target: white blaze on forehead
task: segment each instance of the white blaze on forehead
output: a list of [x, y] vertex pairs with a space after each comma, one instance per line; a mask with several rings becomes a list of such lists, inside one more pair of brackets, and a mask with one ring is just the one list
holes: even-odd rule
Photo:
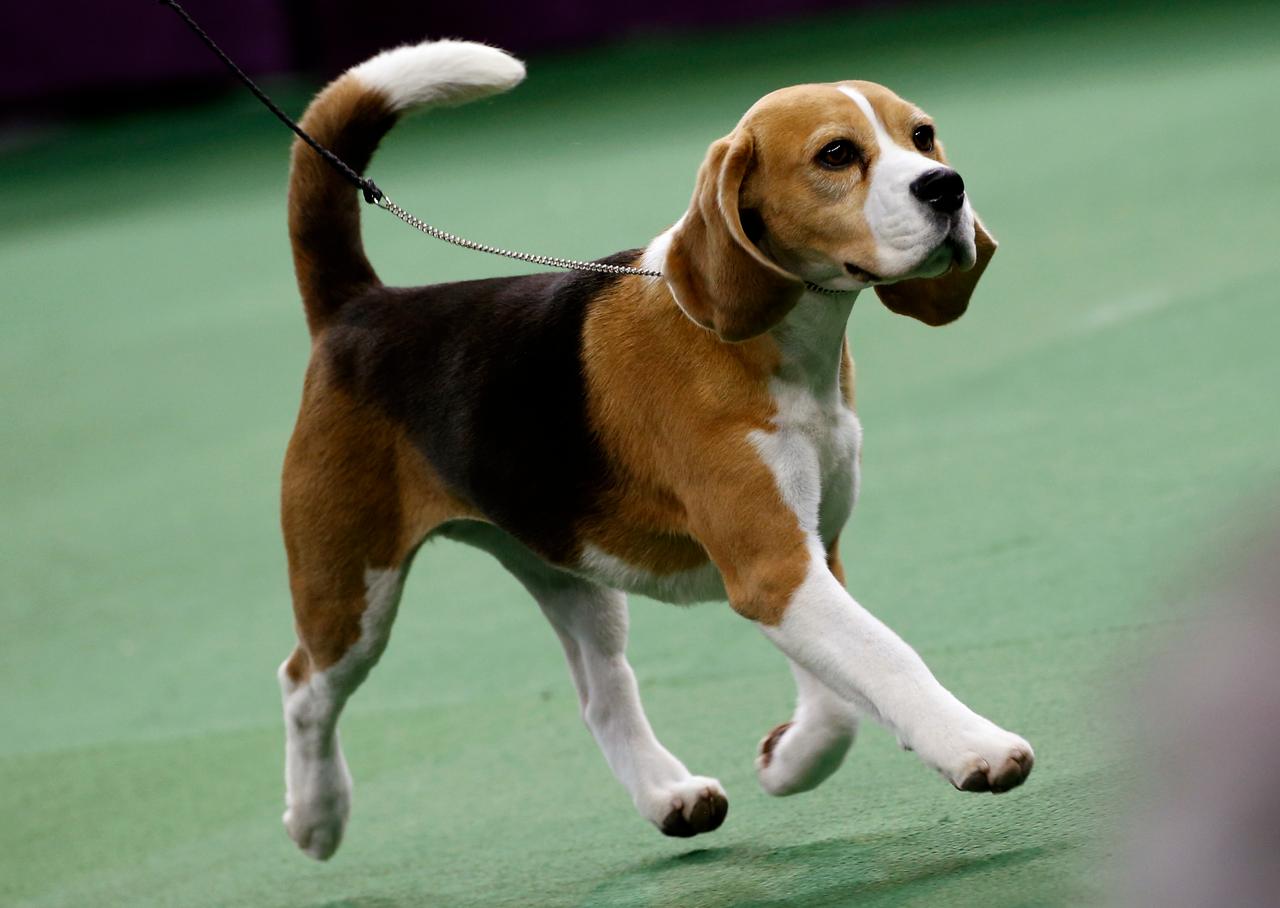
[[935, 162], [913, 151], [904, 148], [897, 144], [889, 134], [870, 102], [864, 94], [857, 90], [846, 86], [837, 86], [838, 90], [854, 101], [869, 121], [874, 131], [876, 139], [882, 154], [887, 154], [894, 151], [900, 152], [910, 157], [919, 159], [924, 165], [932, 167], [937, 166]]
[[888, 143], [892, 145], [892, 141], [888, 135], [868, 99], [861, 92], [846, 86], [837, 86], [837, 89], [855, 102], [872, 126], [878, 143], [882, 145]]

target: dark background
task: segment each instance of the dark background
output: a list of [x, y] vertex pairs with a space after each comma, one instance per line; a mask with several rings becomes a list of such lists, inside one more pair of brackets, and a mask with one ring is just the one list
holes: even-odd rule
[[[221, 0], [189, 0], [183, 5], [248, 73], [259, 75], [299, 72], [328, 78], [379, 49], [428, 37], [458, 37], [489, 42], [519, 54], [563, 49], [639, 35], [781, 19], [830, 10], [904, 5], [888, 0], [650, 0], [644, 3], [591, 3], [586, 0], [550, 0], [540, 3], [434, 3], [421, 0]], [[201, 45], [172, 11], [155, 0], [104, 3], [100, 0], [67, 0], [57, 3], [22, 2], [7, 10], [0, 34], [0, 113], [35, 118], [52, 114], [106, 113], [140, 103], [160, 103], [197, 88], [211, 90], [228, 83], [220, 62]]]

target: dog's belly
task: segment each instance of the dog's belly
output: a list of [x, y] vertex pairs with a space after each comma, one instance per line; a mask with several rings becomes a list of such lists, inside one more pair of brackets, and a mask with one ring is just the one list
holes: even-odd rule
[[680, 604], [724, 600], [726, 596], [722, 578], [717, 568], [703, 554], [693, 565], [670, 571], [660, 571], [631, 563], [592, 544], [584, 546], [577, 571], [603, 585], [652, 598], [664, 602]]

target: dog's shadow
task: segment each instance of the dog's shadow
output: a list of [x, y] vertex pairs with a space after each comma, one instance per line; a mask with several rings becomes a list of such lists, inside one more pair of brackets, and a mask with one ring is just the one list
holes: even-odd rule
[[1012, 867], [1047, 855], [1057, 849], [1041, 845], [981, 850], [940, 847], [936, 836], [927, 832], [897, 835], [844, 837], [775, 848], [735, 845], [700, 848], [676, 855], [640, 862], [603, 882], [577, 904], [584, 906], [645, 906], [649, 908], [773, 908], [777, 906], [854, 904], [923, 896], [946, 885], [947, 879]]
[[[905, 833], [840, 837], [780, 847], [739, 844], [698, 848], [670, 856], [644, 860], [618, 870], [581, 898], [528, 893], [528, 904], [570, 904], [585, 908], [775, 908], [794, 906], [913, 904], [948, 904], [947, 892], [971, 875], [1006, 872], [1069, 847], [1067, 843], [1010, 847], [1008, 842], [965, 843], [962, 830], [944, 827]], [[427, 906], [454, 904], [421, 892], [408, 902], [389, 897], [359, 896], [324, 902], [314, 908], [389, 908], [409, 904]], [[1027, 892], [1028, 900], [1017, 904], [1037, 904]], [[457, 904], [477, 905], [483, 903], [466, 900]]]

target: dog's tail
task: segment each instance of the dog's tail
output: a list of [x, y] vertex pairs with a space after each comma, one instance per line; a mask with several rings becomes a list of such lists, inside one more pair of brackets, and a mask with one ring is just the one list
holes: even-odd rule
[[[351, 69], [326, 87], [312, 102], [300, 123], [303, 129], [362, 174], [381, 139], [403, 113], [415, 108], [456, 105], [514, 88], [524, 77], [524, 64], [499, 49], [475, 43], [445, 40], [393, 48]], [[294, 140], [289, 191], [289, 228], [298, 283], [313, 335], [347, 299], [379, 281], [365, 254], [360, 233], [360, 192], [301, 140]]]

